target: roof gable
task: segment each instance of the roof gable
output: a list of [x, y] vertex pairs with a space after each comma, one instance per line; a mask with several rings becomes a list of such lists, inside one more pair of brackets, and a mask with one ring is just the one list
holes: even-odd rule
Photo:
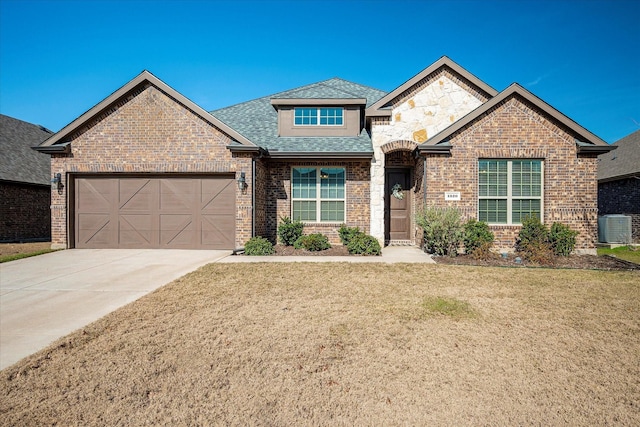
[[51, 136], [52, 132], [45, 128], [4, 115], [0, 115], [0, 157], [0, 180], [35, 184], [50, 185], [50, 158], [31, 149], [31, 147], [38, 145]]
[[443, 57], [408, 80], [400, 86], [377, 101], [366, 110], [366, 115], [371, 117], [380, 116], [388, 116], [392, 113], [390, 107], [393, 100], [399, 97], [430, 76], [435, 73], [445, 69], [450, 71], [455, 75], [468, 82], [470, 86], [486, 97], [487, 99], [495, 96], [498, 92], [490, 86], [466, 70], [446, 56]]
[[591, 152], [596, 154], [606, 152], [613, 149], [609, 144], [586, 129], [516, 83], [514, 83], [494, 97], [425, 142], [418, 147], [419, 151], [424, 153], [429, 152], [434, 152], [434, 147], [439, 145], [444, 146], [448, 146], [448, 142], [452, 135], [468, 126], [490, 110], [511, 97], [518, 97], [534, 106], [550, 119], [561, 125], [575, 136], [579, 152]]
[[618, 149], [599, 156], [598, 171], [598, 181], [606, 180], [620, 179], [633, 176], [640, 177], [640, 130], [639, 130], [617, 141], [612, 145]]
[[75, 133], [80, 131], [92, 121], [130, 96], [146, 84], [151, 84], [193, 112], [207, 122], [216, 127], [243, 145], [254, 146], [251, 142], [236, 131], [225, 124], [172, 88], [146, 70], [116, 91], [45, 141], [39, 146], [35, 148], [39, 151], [50, 153], [64, 151], [68, 151], [70, 142]]

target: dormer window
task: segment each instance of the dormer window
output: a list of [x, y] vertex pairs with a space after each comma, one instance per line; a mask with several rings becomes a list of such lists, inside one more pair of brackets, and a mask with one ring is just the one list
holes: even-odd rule
[[294, 126], [343, 126], [343, 107], [324, 107], [316, 108], [296, 107], [294, 110]]

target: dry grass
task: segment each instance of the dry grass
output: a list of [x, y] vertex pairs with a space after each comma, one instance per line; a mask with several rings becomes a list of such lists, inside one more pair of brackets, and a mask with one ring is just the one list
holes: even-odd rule
[[[3, 371], [0, 380], [0, 424], [7, 425], [570, 425], [640, 425], [640, 273], [632, 272], [508, 269], [435, 265], [344, 264], [211, 264], [65, 338], [44, 351]], [[451, 305], [463, 310], [452, 316], [447, 311]]]

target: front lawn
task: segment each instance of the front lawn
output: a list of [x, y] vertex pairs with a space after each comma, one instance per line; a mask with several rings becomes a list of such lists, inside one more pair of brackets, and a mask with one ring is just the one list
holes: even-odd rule
[[494, 268], [415, 264], [261, 263], [257, 264], [210, 264], [109, 315], [2, 372], [0, 379], [0, 418], [2, 425], [538, 425], [639, 425], [640, 272]]

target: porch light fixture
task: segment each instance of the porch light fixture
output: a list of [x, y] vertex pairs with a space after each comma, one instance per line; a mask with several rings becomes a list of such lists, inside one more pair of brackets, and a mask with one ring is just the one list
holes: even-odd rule
[[245, 172], [241, 172], [239, 177], [237, 180], [238, 188], [240, 191], [244, 191], [245, 190], [247, 186], [246, 181], [246, 177]]
[[51, 184], [52, 188], [59, 190], [58, 191], [62, 190], [63, 186], [61, 177], [61, 173], [56, 173], [53, 177], [51, 181]]

